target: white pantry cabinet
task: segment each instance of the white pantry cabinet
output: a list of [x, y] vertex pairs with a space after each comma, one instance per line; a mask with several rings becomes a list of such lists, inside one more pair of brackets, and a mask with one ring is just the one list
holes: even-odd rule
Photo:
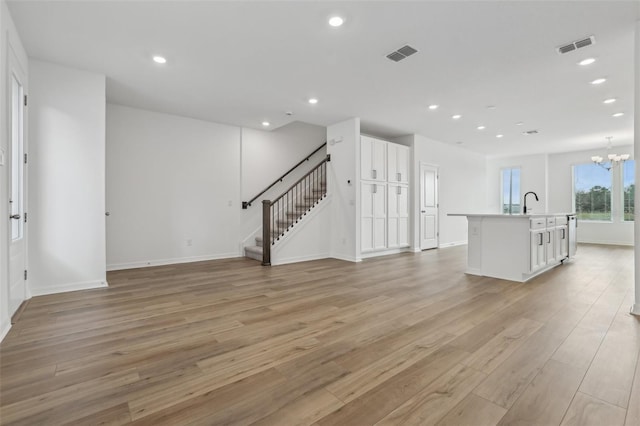
[[387, 222], [386, 205], [387, 201], [386, 196], [387, 185], [382, 183], [370, 182], [361, 182], [361, 251], [371, 251], [384, 249], [387, 245]]
[[365, 253], [409, 247], [410, 211], [409, 187], [410, 153], [409, 147], [362, 135], [361, 140], [360, 164], [361, 168], [360, 180], [361, 198], [361, 252]]

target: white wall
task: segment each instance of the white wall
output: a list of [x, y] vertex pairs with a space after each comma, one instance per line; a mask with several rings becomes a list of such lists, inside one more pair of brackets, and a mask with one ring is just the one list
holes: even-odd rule
[[[564, 212], [573, 210], [573, 188], [572, 165], [589, 163], [591, 156], [606, 154], [606, 149], [581, 151], [549, 155], [549, 212], [555, 211]], [[578, 221], [578, 242], [624, 245], [633, 245], [634, 222], [621, 222], [622, 201], [619, 196], [620, 192], [613, 188], [612, 222], [598, 222]], [[613, 149], [619, 153], [630, 153], [633, 160], [633, 146], [623, 146]], [[619, 168], [613, 168], [614, 185], [619, 185], [622, 179]]]
[[239, 247], [241, 202], [240, 195], [240, 128], [110, 104], [107, 107], [107, 209], [110, 213], [107, 222], [107, 262], [109, 270], [143, 266], [241, 256]]
[[[332, 197], [331, 204], [331, 219], [330, 256], [336, 258], [351, 261], [358, 261], [360, 250], [360, 209], [358, 184], [360, 173], [360, 118], [353, 118], [327, 127], [328, 152], [331, 156], [331, 160], [328, 165], [328, 190]], [[340, 140], [340, 142], [332, 144], [331, 140]]]
[[29, 163], [28, 167], [29, 189], [29, 245], [28, 252], [29, 276], [28, 285], [33, 295], [106, 286], [105, 250], [105, 76], [71, 69], [39, 61], [30, 61], [29, 134]]
[[[10, 140], [9, 126], [10, 102], [6, 85], [8, 80], [6, 72], [8, 68], [8, 45], [13, 50], [22, 68], [27, 72], [28, 68], [28, 59], [6, 4], [4, 0], [0, 0], [0, 133], [0, 149], [5, 153], [5, 165], [0, 167], [0, 202], [2, 206], [8, 206], [9, 194], [9, 176], [8, 157], [9, 149], [8, 144]], [[8, 209], [4, 207], [0, 209], [0, 335], [0, 342], [10, 329], [11, 314], [9, 310], [9, 265], [8, 234], [9, 226]]]
[[[326, 138], [326, 128], [319, 126], [298, 122], [293, 122], [287, 125], [271, 131], [265, 131], [242, 128], [242, 199], [246, 201], [264, 189], [268, 185], [325, 142]], [[281, 192], [287, 188], [279, 188]], [[320, 159], [324, 156], [319, 153]], [[322, 150], [326, 154], [326, 149]]]
[[413, 152], [413, 205], [412, 249], [419, 249], [420, 245], [419, 218], [418, 212], [420, 183], [419, 166], [421, 162], [436, 166], [439, 170], [438, 188], [439, 204], [439, 247], [462, 244], [467, 243], [467, 221], [465, 217], [449, 217], [448, 213], [464, 213], [487, 212], [486, 197], [486, 162], [484, 156], [453, 146], [429, 139], [420, 135], [414, 135]]
[[[292, 167], [302, 160], [325, 142], [326, 138], [326, 128], [299, 122], [294, 122], [273, 131], [265, 131], [242, 128], [242, 201], [247, 201], [255, 196]], [[273, 200], [285, 191], [294, 183], [322, 160], [326, 155], [327, 151], [325, 146], [303, 164], [255, 201], [246, 209], [242, 210], [241, 218], [242, 224], [241, 237], [243, 246], [255, 245], [254, 236], [261, 234], [262, 220], [262, 200]]]
[[304, 219], [296, 224], [286, 233], [286, 237], [272, 246], [271, 255], [271, 265], [277, 265], [326, 258], [330, 256], [330, 239], [331, 215], [332, 199], [330, 195], [305, 215]]
[[521, 184], [520, 205], [523, 205], [523, 197], [526, 192], [533, 191], [538, 195], [539, 201], [530, 195], [527, 199], [527, 207], [530, 213], [543, 213], [548, 211], [547, 175], [547, 154], [536, 154], [536, 155], [487, 159], [487, 196], [488, 212], [501, 213], [501, 169], [508, 168], [521, 168]]

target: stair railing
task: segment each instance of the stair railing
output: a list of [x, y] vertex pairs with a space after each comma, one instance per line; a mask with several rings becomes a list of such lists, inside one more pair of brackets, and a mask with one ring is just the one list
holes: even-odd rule
[[285, 177], [287, 176], [301, 165], [310, 159], [310, 158], [324, 147], [326, 146], [326, 141], [311, 153], [295, 165], [263, 190], [258, 194], [248, 201], [242, 201], [242, 209], [247, 209], [257, 199], [278, 183], [282, 182]]
[[262, 265], [267, 266], [271, 265], [271, 246], [278, 240], [296, 223], [305, 215], [321, 200], [327, 195], [326, 186], [327, 164], [330, 160], [329, 154], [321, 162], [273, 201], [263, 199], [263, 258]]

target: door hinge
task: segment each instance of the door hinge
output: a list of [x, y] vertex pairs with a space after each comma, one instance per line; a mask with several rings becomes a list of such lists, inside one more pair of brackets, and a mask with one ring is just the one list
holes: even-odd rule
[[27, 220], [27, 212], [25, 212], [24, 215], [24, 221], [26, 224]]
[[24, 164], [27, 164], [28, 158], [28, 157], [27, 153], [24, 153]]
[[26, 107], [28, 102], [27, 101], [27, 95], [24, 95], [24, 106]]
[[24, 280], [27, 280], [27, 270], [24, 270]]

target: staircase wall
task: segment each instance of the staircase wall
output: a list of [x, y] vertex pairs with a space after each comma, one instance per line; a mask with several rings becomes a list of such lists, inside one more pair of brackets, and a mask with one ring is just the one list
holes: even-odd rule
[[271, 259], [271, 265], [278, 265], [325, 258], [329, 257], [330, 249], [331, 208], [332, 202], [331, 196], [328, 196], [322, 200], [294, 226], [286, 233], [284, 237], [278, 241], [272, 246]]

